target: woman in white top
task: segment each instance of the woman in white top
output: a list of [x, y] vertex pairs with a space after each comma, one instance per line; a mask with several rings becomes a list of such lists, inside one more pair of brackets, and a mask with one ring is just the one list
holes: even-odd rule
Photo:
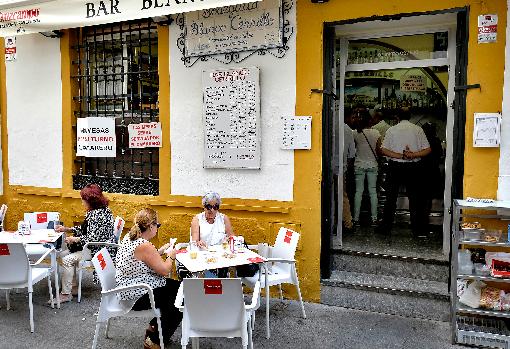
[[367, 178], [368, 188], [370, 199], [372, 225], [375, 225], [377, 221], [377, 207], [378, 203], [376, 186], [378, 173], [378, 154], [380, 150], [381, 138], [379, 131], [375, 129], [370, 128], [370, 115], [367, 109], [363, 107], [357, 107], [354, 111], [358, 116], [359, 123], [356, 130], [353, 134], [357, 150], [354, 165], [355, 183], [356, 187], [354, 199], [354, 215], [353, 220], [355, 225], [359, 225], [359, 220], [362, 198], [365, 186], [365, 177]]
[[[209, 246], [220, 245], [224, 240], [229, 238], [232, 234], [232, 227], [229, 218], [225, 215], [219, 212], [218, 213], [221, 203], [221, 199], [218, 193], [214, 192], [207, 192], [202, 198], [202, 204], [204, 211], [193, 217], [191, 224], [191, 240], [196, 242], [200, 248], [205, 249]], [[205, 277], [227, 277], [228, 271], [228, 267], [216, 270], [206, 271]], [[186, 277], [185, 273], [180, 271], [180, 277]]]
[[[136, 214], [133, 226], [130, 231], [123, 239], [116, 255], [116, 287], [127, 286], [139, 283], [147, 283], [153, 290], [155, 306], [160, 309], [162, 333], [165, 344], [169, 342], [172, 335], [182, 320], [182, 313], [174, 305], [175, 298], [180, 285], [178, 281], [166, 277], [171, 272], [176, 253], [174, 249], [166, 250], [171, 246], [167, 243], [158, 250], [149, 240], [155, 237], [160, 226], [156, 212], [152, 209], [146, 208]], [[131, 302], [134, 310], [145, 310], [151, 307], [147, 289], [139, 288], [118, 293], [119, 298], [125, 302]], [[150, 323], [145, 335], [144, 349], [160, 349], [157, 319], [153, 318]], [[164, 252], [168, 256], [165, 261], [160, 257]]]
[[191, 237], [192, 241], [196, 241], [198, 246], [202, 248], [206, 248], [213, 245], [218, 245], [222, 243], [224, 239], [229, 238], [232, 234], [232, 227], [229, 218], [225, 215], [219, 212], [221, 201], [219, 194], [214, 192], [207, 192], [202, 198], [202, 204], [204, 211], [193, 217], [191, 224]]

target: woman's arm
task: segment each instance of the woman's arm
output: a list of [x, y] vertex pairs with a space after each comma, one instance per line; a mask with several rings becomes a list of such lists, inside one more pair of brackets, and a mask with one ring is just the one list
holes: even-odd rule
[[175, 259], [176, 252], [175, 250], [169, 251], [168, 258], [164, 262], [156, 249], [150, 242], [146, 242], [136, 247], [134, 254], [134, 258], [143, 262], [151, 269], [156, 273], [162, 276], [168, 276], [172, 269], [173, 263]]
[[226, 232], [227, 237], [229, 237], [233, 235], [233, 231], [232, 228], [231, 223], [227, 215], [224, 215], [225, 232]]
[[191, 240], [193, 241], [197, 241], [197, 243], [200, 239], [199, 229], [200, 229], [198, 220], [197, 216], [194, 216], [191, 223]]

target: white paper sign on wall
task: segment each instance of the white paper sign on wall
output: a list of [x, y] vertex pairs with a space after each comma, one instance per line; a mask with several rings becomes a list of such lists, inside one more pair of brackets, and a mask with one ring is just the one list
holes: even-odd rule
[[204, 168], [260, 169], [260, 101], [259, 70], [256, 66], [248, 68], [237, 68], [222, 70], [205, 71], [202, 73], [203, 91], [204, 152]]
[[76, 156], [95, 157], [116, 157], [116, 146], [115, 123], [115, 119], [108, 117], [90, 117], [86, 118], [77, 118], [77, 151]]
[[478, 43], [491, 43], [497, 41], [497, 32], [498, 16], [494, 14], [490, 14], [486, 15], [478, 15]]
[[9, 37], [5, 37], [5, 60], [8, 61], [15, 61], [17, 57], [16, 48], [16, 37], [14, 36], [7, 36]]
[[290, 117], [282, 117], [282, 125], [281, 148], [284, 149], [311, 149], [311, 126], [312, 116], [292, 116]]
[[162, 147], [162, 137], [161, 122], [153, 122], [149, 123], [128, 124], [129, 142], [129, 148], [139, 148], [158, 147]]
[[474, 119], [473, 142], [474, 147], [499, 147], [500, 143], [501, 114], [497, 113], [474, 113]]

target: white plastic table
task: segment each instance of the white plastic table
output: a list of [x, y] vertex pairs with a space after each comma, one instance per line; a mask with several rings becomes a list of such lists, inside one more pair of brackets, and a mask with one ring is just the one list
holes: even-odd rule
[[[64, 234], [60, 232], [56, 232], [52, 229], [40, 229], [36, 230], [32, 230], [30, 235], [21, 235], [16, 231], [0, 231], [0, 243], [13, 243], [36, 244], [53, 244]], [[54, 249], [51, 253], [51, 263], [54, 274], [54, 277], [56, 290], [57, 308], [60, 308], [59, 285], [59, 281], [57, 269], [57, 259], [56, 250]]]

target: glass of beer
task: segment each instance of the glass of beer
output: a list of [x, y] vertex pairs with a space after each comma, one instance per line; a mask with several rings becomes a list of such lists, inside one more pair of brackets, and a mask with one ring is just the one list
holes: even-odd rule
[[190, 258], [192, 259], [196, 259], [198, 254], [198, 248], [197, 243], [196, 241], [192, 241], [190, 244]]
[[229, 249], [229, 239], [227, 235], [226, 234], [222, 241], [222, 247], [224, 251], [225, 249], [225, 251]]

